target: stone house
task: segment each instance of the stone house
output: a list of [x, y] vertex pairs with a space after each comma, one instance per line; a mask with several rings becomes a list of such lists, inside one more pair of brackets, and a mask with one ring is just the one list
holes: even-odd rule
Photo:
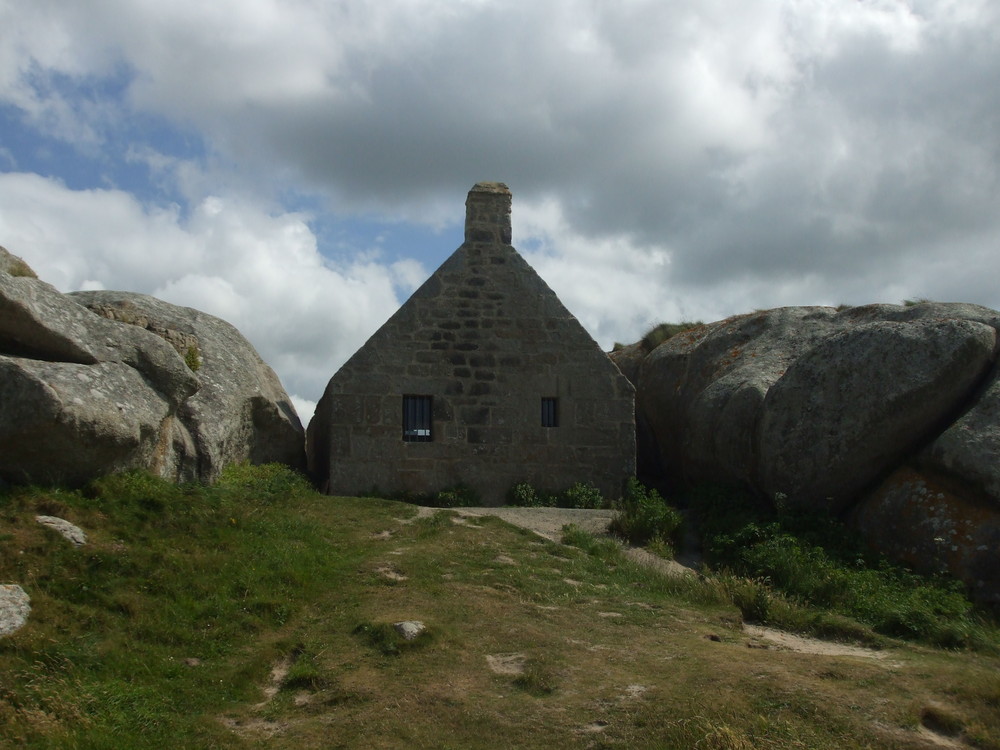
[[562, 491], [578, 482], [592, 483], [608, 497], [617, 497], [635, 469], [634, 388], [510, 242], [511, 193], [503, 183], [478, 183], [468, 194], [464, 243], [445, 262], [331, 379], [306, 433], [310, 470], [325, 492], [350, 495], [368, 492], [427, 494], [462, 484], [475, 490], [484, 504], [501, 505], [512, 485], [527, 481], [539, 490]]

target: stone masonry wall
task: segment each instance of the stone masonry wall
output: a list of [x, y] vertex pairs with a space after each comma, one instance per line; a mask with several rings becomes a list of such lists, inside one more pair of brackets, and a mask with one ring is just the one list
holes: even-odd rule
[[[557, 492], [579, 481], [594, 483], [608, 496], [617, 496], [635, 469], [634, 392], [629, 382], [510, 243], [510, 193], [502, 183], [479, 183], [468, 196], [465, 242], [331, 380], [309, 428], [310, 467], [329, 493], [356, 494], [375, 489], [390, 493], [428, 493], [459, 484], [469, 485], [488, 504], [501, 504], [511, 486], [525, 480], [538, 488]], [[433, 397], [433, 440], [429, 442], [402, 441], [402, 401], [404, 394]], [[541, 398], [558, 398], [558, 427], [541, 426]]]

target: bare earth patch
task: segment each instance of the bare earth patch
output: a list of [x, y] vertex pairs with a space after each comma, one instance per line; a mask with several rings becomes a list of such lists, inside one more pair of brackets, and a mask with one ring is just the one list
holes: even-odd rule
[[958, 750], [969, 747], [964, 743], [937, 732], [924, 726], [920, 726], [917, 731], [918, 736], [925, 741], [937, 747], [954, 749]]
[[640, 684], [631, 684], [626, 687], [625, 694], [621, 697], [624, 699], [633, 699], [641, 697], [645, 693], [647, 692], [647, 687]]
[[521, 653], [487, 655], [486, 659], [489, 666], [492, 671], [497, 674], [515, 676], [523, 674], [525, 671], [527, 658], [525, 654]]
[[[257, 738], [270, 738], [285, 731], [290, 723], [268, 719], [258, 718], [238, 719], [227, 717], [221, 717], [219, 721], [234, 733], [246, 739]], [[254, 705], [254, 709], [259, 710], [266, 708], [279, 692], [287, 677], [290, 669], [295, 660], [293, 656], [289, 655], [281, 659], [272, 666], [267, 684], [261, 688], [265, 699]], [[305, 705], [299, 703], [296, 699], [296, 705]]]
[[277, 662], [273, 665], [269, 675], [269, 683], [263, 687], [264, 700], [256, 705], [255, 708], [263, 708], [277, 695], [283, 684], [294, 661], [293, 657], [287, 656]]
[[781, 649], [801, 653], [829, 656], [848, 656], [867, 659], [882, 660], [887, 658], [886, 652], [852, 645], [830, 642], [798, 635], [766, 627], [753, 626], [744, 624], [743, 629], [745, 633], [751, 637], [751, 646], [754, 641], [765, 641], [776, 646]]
[[221, 723], [236, 734], [246, 739], [259, 738], [269, 738], [281, 733], [287, 729], [289, 723], [265, 719], [256, 719], [240, 720], [229, 718], [222, 718]]
[[374, 570], [375, 573], [389, 580], [400, 582], [407, 580], [407, 576], [390, 565], [379, 565]]
[[420, 519], [432, 516], [442, 509], [424, 506], [415, 506], [417, 510], [415, 515], [405, 519], [396, 518], [394, 520], [403, 525], [407, 525]]

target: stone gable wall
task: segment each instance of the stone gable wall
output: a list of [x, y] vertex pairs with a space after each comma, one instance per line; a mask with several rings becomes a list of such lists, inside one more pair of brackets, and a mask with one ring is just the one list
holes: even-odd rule
[[[525, 480], [540, 489], [557, 491], [580, 481], [593, 483], [609, 496], [617, 496], [635, 469], [634, 392], [631, 385], [536, 273], [509, 244], [509, 191], [495, 183], [477, 186], [469, 196], [466, 241], [411, 298], [332, 379], [310, 426], [309, 451], [313, 470], [331, 493], [354, 494], [366, 491], [428, 493], [462, 483], [475, 489], [485, 503], [501, 504], [511, 486]], [[405, 394], [433, 397], [433, 442], [404, 442], [402, 438], [402, 399]], [[558, 427], [541, 426], [541, 398], [558, 398]]]

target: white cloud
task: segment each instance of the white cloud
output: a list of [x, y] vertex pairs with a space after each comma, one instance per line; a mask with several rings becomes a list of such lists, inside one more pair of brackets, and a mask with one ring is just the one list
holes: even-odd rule
[[[366, 247], [335, 267], [324, 263], [305, 215], [273, 206], [286, 191], [318, 198], [316, 203], [376, 220], [442, 226], [459, 219], [465, 191], [478, 179], [504, 179], [514, 191], [515, 242], [602, 345], [635, 338], [656, 320], [715, 317], [778, 304], [849, 303], [923, 296], [967, 300], [999, 307], [997, 238], [1000, 234], [1000, 5], [992, 0], [634, 0], [622, 3], [518, 0], [343, 0], [334, 4], [304, 0], [95, 0], [84, 5], [53, 0], [6, 0], [0, 12], [8, 43], [0, 45], [0, 100], [17, 107], [39, 132], [150, 169], [150, 179], [175, 187], [184, 206], [148, 205], [115, 190], [73, 191], [43, 178], [8, 174], [0, 217], [19, 233], [0, 237], [16, 253], [31, 254], [40, 274], [66, 289], [96, 283], [154, 292], [218, 312], [242, 328], [306, 399], [363, 339], [426, 274], [417, 260], [382, 259]], [[202, 140], [207, 155], [172, 154], [126, 129], [131, 117], [158, 116]], [[288, 326], [273, 310], [307, 324]]]
[[290, 398], [295, 409], [302, 423], [303, 427], [307, 427], [311, 419], [315, 412], [317, 402], [313, 400], [307, 399], [292, 395]]
[[651, 251], [637, 247], [626, 238], [590, 239], [575, 232], [567, 222], [561, 206], [553, 198], [536, 202], [515, 201], [512, 219], [513, 241], [523, 255], [591, 334], [607, 350], [616, 341], [630, 342], [663, 315], [674, 316], [682, 312], [664, 299], [663, 282], [669, 267], [669, 252], [661, 249]]
[[420, 271], [412, 262], [395, 269], [369, 264], [333, 268], [320, 255], [304, 216], [296, 214], [272, 215], [255, 206], [214, 197], [205, 200], [184, 220], [176, 211], [149, 209], [124, 192], [106, 190], [72, 191], [58, 182], [33, 175], [5, 174], [0, 175], [0, 233], [8, 250], [22, 256], [42, 278], [63, 290], [105, 288], [141, 292], [217, 315], [237, 326], [278, 373], [289, 392], [305, 400], [317, 400], [331, 375], [398, 306], [393, 284], [401, 277], [409, 285]]

